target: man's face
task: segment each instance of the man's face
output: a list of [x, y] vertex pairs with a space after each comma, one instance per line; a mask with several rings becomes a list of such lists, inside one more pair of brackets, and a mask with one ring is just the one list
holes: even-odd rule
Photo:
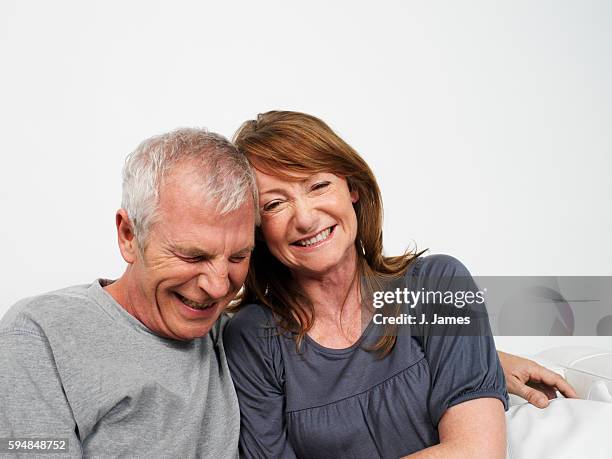
[[155, 333], [172, 339], [189, 340], [205, 335], [230, 301], [234, 298], [243, 284], [247, 274], [250, 256], [254, 243], [254, 208], [252, 200], [248, 199], [239, 209], [221, 216], [216, 210], [215, 204], [206, 202], [195, 175], [188, 165], [178, 165], [167, 177], [161, 187], [157, 221], [151, 226], [143, 257], [138, 257], [130, 269], [131, 296], [130, 300], [134, 315]]

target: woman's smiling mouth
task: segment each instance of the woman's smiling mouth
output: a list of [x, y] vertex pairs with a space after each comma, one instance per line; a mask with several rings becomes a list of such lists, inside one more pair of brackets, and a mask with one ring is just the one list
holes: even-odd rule
[[296, 247], [303, 248], [310, 248], [317, 247], [327, 240], [332, 236], [337, 225], [334, 225], [323, 230], [311, 237], [302, 239], [296, 241], [291, 243], [291, 245]]

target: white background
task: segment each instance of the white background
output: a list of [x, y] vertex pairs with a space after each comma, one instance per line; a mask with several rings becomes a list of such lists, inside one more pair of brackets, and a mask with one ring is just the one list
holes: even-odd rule
[[380, 181], [385, 203], [385, 252], [398, 253], [410, 245], [459, 257], [476, 275], [612, 275], [612, 131], [612, 3], [605, 1], [336, 1], [112, 2], [3, 0], [0, 6], [0, 141], [1, 263], [0, 315], [17, 299], [61, 287], [119, 275], [125, 267], [116, 247], [114, 214], [120, 203], [120, 173], [124, 157], [144, 138], [181, 126], [204, 126], [230, 137], [243, 120], [273, 108], [306, 111], [325, 120], [366, 158]]

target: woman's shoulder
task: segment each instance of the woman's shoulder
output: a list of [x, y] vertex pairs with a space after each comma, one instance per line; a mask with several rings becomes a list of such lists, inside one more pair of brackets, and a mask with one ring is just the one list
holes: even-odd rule
[[470, 273], [463, 263], [453, 256], [445, 254], [436, 254], [432, 255], [424, 256], [419, 257], [410, 264], [406, 272], [407, 276], [455, 277], [469, 277]]
[[251, 303], [243, 306], [235, 313], [231, 316], [229, 321], [225, 328], [223, 338], [225, 342], [241, 340], [249, 340], [253, 338], [269, 337], [273, 335], [272, 331], [276, 331], [275, 321], [271, 311], [264, 305], [257, 303]]
[[237, 323], [243, 323], [248, 322], [254, 320], [260, 320], [264, 319], [269, 320], [273, 318], [272, 313], [269, 308], [259, 303], [249, 303], [239, 307], [237, 311], [231, 315], [230, 323], [236, 322]]
[[471, 274], [464, 264], [456, 258], [452, 256], [444, 254], [436, 254], [418, 258], [411, 263], [408, 268], [404, 277], [405, 281], [415, 289], [437, 290], [443, 288], [451, 290], [465, 288], [472, 285], [473, 281]]
[[234, 381], [246, 372], [272, 374], [277, 381], [283, 381], [283, 375], [282, 352], [280, 348], [278, 328], [275, 323], [272, 313], [268, 308], [260, 304], [254, 303], [243, 306], [232, 316], [223, 333], [223, 342]]

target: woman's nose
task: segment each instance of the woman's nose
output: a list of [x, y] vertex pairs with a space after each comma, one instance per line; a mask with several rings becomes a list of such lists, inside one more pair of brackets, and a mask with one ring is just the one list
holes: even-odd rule
[[300, 200], [295, 202], [294, 209], [294, 222], [296, 230], [302, 233], [307, 234], [317, 229], [318, 221], [317, 211], [308, 200]]

